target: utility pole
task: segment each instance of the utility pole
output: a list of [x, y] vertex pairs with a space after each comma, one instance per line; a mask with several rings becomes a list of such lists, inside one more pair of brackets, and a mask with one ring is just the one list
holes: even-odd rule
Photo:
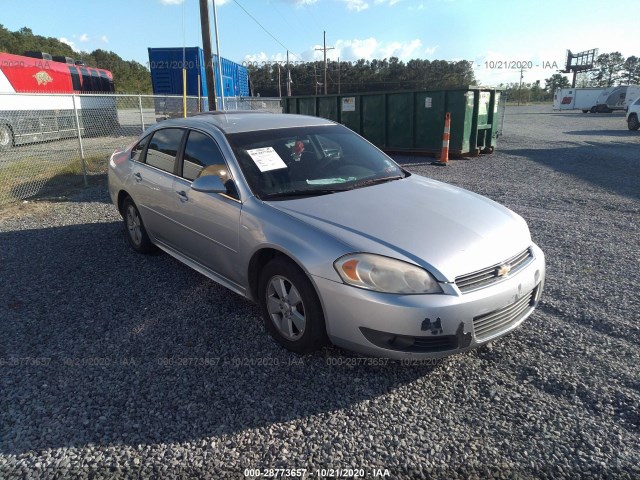
[[287, 87], [287, 96], [290, 97], [291, 95], [291, 80], [289, 64], [289, 53], [287, 49], [287, 81], [286, 79]]
[[[324, 31], [323, 34], [323, 48], [317, 48], [314, 50], [323, 50], [324, 54], [324, 94], [327, 95], [327, 58], [326, 54], [327, 50], [331, 50], [335, 48], [333, 47], [327, 47], [326, 44], [326, 31]], [[317, 96], [317, 91], [316, 94]]]
[[340, 91], [340, 59], [338, 56], [338, 71], [337, 69], [338, 75], [338, 94], [342, 93]]
[[518, 95], [518, 106], [520, 106], [521, 96], [521, 92], [523, 76], [524, 67], [523, 66], [520, 70], [520, 79]]
[[208, 98], [209, 108], [210, 111], [217, 111], [216, 94], [216, 84], [214, 75], [212, 51], [209, 15], [208, 0], [199, 0], [200, 9], [201, 25], [204, 58], [205, 60], [205, 74]]

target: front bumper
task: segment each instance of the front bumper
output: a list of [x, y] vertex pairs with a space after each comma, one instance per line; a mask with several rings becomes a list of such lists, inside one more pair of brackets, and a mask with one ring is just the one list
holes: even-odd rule
[[537, 305], [544, 285], [545, 273], [544, 253], [536, 246], [532, 245], [533, 259], [526, 267], [497, 284], [471, 292], [463, 294], [452, 284], [445, 285], [446, 294], [424, 295], [401, 295], [380, 293], [357, 288], [341, 283], [319, 277], [313, 278], [322, 301], [329, 338], [335, 345], [370, 356], [400, 359], [441, 357], [469, 350], [512, 331], [531, 315]]

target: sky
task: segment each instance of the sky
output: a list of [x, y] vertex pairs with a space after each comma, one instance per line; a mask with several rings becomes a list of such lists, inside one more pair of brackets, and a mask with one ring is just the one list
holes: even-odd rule
[[[522, 72], [523, 82], [543, 81], [563, 67], [567, 49], [578, 52], [598, 47], [600, 53], [619, 51], [625, 56], [640, 55], [640, 47], [629, 41], [637, 31], [637, 0], [619, 0], [614, 5], [608, 0], [523, 1], [493, 0], [216, 0], [221, 55], [236, 62], [271, 62], [284, 60], [289, 49], [291, 61], [302, 62], [322, 58], [323, 31], [326, 31], [327, 57], [331, 60], [352, 61], [396, 56], [405, 61], [415, 58], [434, 60], [473, 60], [476, 79], [486, 86], [519, 81]], [[113, 51], [125, 59], [148, 65], [147, 47], [202, 46], [198, 0], [110, 0], [104, 1], [54, 0], [0, 0], [0, 23], [11, 31], [27, 26], [37, 34], [59, 38], [77, 50], [91, 51], [97, 48]], [[605, 19], [615, 19], [611, 27], [603, 26], [603, 14]], [[211, 25], [214, 52], [216, 48], [212, 13]]]

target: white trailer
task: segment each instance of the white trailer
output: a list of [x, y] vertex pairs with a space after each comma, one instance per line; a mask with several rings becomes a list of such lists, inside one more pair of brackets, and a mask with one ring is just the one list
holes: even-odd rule
[[640, 86], [630, 85], [627, 90], [627, 91], [624, 103], [624, 111], [628, 111], [630, 106], [638, 99], [640, 98]]
[[596, 108], [596, 112], [601, 113], [610, 113], [614, 111], [627, 110], [629, 105], [640, 95], [640, 87], [636, 85], [623, 85], [615, 87], [611, 87], [601, 94], [598, 99]]
[[557, 88], [554, 94], [553, 110], [582, 110], [582, 113], [595, 112], [598, 99], [605, 90], [605, 88]]

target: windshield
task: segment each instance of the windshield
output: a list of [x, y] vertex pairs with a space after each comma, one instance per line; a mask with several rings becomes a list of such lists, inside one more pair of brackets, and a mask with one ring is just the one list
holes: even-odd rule
[[350, 130], [340, 125], [289, 128], [231, 134], [227, 136], [240, 166], [250, 187], [256, 196], [265, 199], [289, 198], [297, 196], [318, 195], [353, 189], [379, 182], [402, 178], [406, 175], [401, 168], [386, 155]]

